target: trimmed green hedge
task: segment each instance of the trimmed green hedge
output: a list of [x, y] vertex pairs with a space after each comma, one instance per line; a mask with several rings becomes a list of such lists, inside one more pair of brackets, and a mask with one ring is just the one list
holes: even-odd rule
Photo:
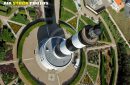
[[22, 73], [27, 80], [33, 85], [38, 85], [38, 83], [34, 80], [29, 72], [26, 68], [24, 64], [22, 63], [21, 62], [19, 66]]

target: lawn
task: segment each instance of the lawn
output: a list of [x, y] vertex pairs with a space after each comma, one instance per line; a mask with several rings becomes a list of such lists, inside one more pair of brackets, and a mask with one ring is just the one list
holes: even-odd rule
[[82, 15], [81, 18], [89, 25], [95, 25], [97, 23], [94, 22], [92, 22], [94, 21]]
[[60, 19], [64, 21], [65, 21], [74, 16], [73, 14], [67, 11], [62, 7], [61, 10], [61, 14]]
[[27, 10], [30, 16], [34, 21], [35, 19], [37, 14], [35, 8], [33, 7], [27, 7]]
[[[107, 12], [105, 11], [104, 10], [101, 14], [101, 15], [109, 27], [110, 30], [117, 44], [118, 43], [122, 43], [125, 47], [127, 51], [128, 54], [130, 54], [130, 49], [126, 44], [122, 37], [121, 37], [119, 32], [116, 28], [116, 27], [110, 19]], [[129, 31], [125, 31], [127, 32]], [[128, 23], [128, 25], [129, 25], [129, 24]], [[130, 33], [128, 33], [128, 34], [129, 34]]]
[[72, 35], [73, 35], [77, 32], [74, 30], [69, 26], [65, 24], [60, 24], [60, 27], [64, 29]]
[[4, 47], [0, 47], [0, 61], [4, 61], [5, 59], [6, 54], [5, 49]]
[[18, 15], [17, 13], [15, 17], [14, 15], [11, 19], [11, 20], [24, 24], [28, 24], [29, 22], [29, 21], [25, 16], [18, 13]]
[[101, 15], [105, 21], [109, 28], [116, 42], [122, 42], [122, 38], [119, 33], [115, 26], [109, 17], [108, 13], [105, 11], [104, 10], [101, 14]]
[[2, 80], [4, 81], [5, 85], [7, 85], [17, 77], [17, 75], [10, 73], [5, 73], [3, 74], [2, 75]]
[[0, 33], [0, 38], [6, 42], [12, 42], [12, 44], [15, 40], [14, 36], [9, 28], [5, 28], [7, 29], [3, 28], [1, 35]]
[[6, 11], [8, 8], [9, 7], [3, 6], [0, 5], [0, 10]]
[[110, 36], [109, 35], [103, 23], [101, 23], [100, 28], [101, 26], [102, 33], [99, 37], [100, 42], [101, 41], [104, 41], [111, 42]]
[[130, 18], [126, 17], [124, 13], [124, 10], [121, 11], [123, 12], [116, 13], [113, 9], [109, 7], [108, 9], [110, 13], [119, 27], [122, 32], [125, 36], [128, 41], [130, 41]]
[[11, 27], [15, 33], [16, 34], [22, 26], [11, 22], [8, 22]]
[[61, 2], [61, 6], [62, 6], [71, 10], [74, 12], [77, 12], [77, 9], [75, 4], [73, 0], [62, 0]]
[[21, 10], [20, 9], [19, 14], [26, 14], [25, 10]]
[[89, 74], [85, 74], [81, 81], [80, 80], [80, 84], [78, 85], [93, 85], [92, 81], [88, 75]]
[[2, 21], [0, 19], [0, 29], [2, 26]]
[[110, 83], [112, 85], [114, 85], [115, 81], [116, 71], [117, 70], [116, 67], [116, 63], [115, 52], [113, 48], [111, 48], [110, 52], [111, 50], [111, 63], [112, 67], [111, 68], [112, 71]]
[[0, 11], [0, 15], [5, 16], [10, 16], [13, 12], [17, 10], [17, 7], [12, 7], [10, 12], [9, 10], [9, 13], [4, 12]]
[[85, 24], [79, 19], [78, 26], [78, 31], [82, 30], [84, 28]]
[[97, 77], [98, 71], [99, 69], [96, 67], [92, 67], [94, 66], [87, 65], [87, 70], [90, 76], [93, 80], [95, 82]]
[[105, 68], [106, 70], [105, 65], [105, 57], [102, 53], [101, 55], [101, 60], [100, 71], [100, 75], [101, 85], [106, 85], [106, 71]]
[[74, 18], [68, 22], [68, 23], [76, 29], [77, 25], [77, 17]]

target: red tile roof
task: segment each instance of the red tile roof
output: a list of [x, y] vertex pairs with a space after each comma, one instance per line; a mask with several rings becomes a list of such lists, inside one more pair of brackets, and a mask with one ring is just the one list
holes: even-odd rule
[[121, 5], [122, 1], [123, 0], [115, 0], [115, 2], [119, 5]]

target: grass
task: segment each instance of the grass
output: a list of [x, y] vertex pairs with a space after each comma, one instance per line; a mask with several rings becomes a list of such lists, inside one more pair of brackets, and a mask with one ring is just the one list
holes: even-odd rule
[[22, 62], [22, 55], [23, 45], [26, 38], [27, 37], [28, 37], [31, 31], [37, 27], [41, 26], [45, 24], [44, 22], [40, 22], [36, 24], [35, 24], [28, 29], [24, 34], [21, 39], [18, 46], [18, 52], [17, 57], [18, 57], [20, 61], [19, 62], [19, 66], [21, 71], [26, 79], [33, 85], [39, 85], [37, 83], [32, 77]]
[[[37, 16], [36, 11], [34, 7], [27, 7], [27, 11], [28, 11], [30, 16], [34, 21], [36, 16], [36, 14]], [[29, 11], [32, 11], [31, 14]]]
[[35, 9], [32, 7], [27, 7], [28, 12], [30, 10], [34, 11]]
[[17, 75], [10, 73], [5, 73], [3, 74], [2, 75], [2, 80], [4, 81], [5, 85], [7, 85], [17, 77]]
[[0, 18], [0, 29], [2, 26], [2, 22]]
[[105, 21], [109, 28], [117, 44], [118, 43], [122, 43], [126, 48], [127, 50], [128, 47], [123, 39], [120, 35], [120, 34], [117, 29], [115, 25], [113, 23], [109, 17], [108, 13], [105, 11], [104, 10], [101, 14], [101, 15]]
[[94, 22], [92, 22], [94, 21], [82, 15], [81, 18], [89, 25], [95, 25], [97, 23]]
[[9, 42], [13, 43], [15, 40], [14, 36], [10, 30], [9, 32], [10, 29], [9, 28], [5, 29], [5, 27], [2, 31], [2, 33], [0, 35], [1, 39], [5, 41], [5, 42]]
[[78, 24], [79, 22], [78, 27], [78, 31], [82, 30], [84, 28], [85, 24], [79, 19], [79, 20]]
[[65, 21], [74, 16], [74, 15], [66, 10], [62, 7], [61, 10], [61, 15], [60, 19], [64, 21]]
[[86, 62], [85, 53], [82, 49], [81, 54], [81, 64], [79, 72], [77, 76], [74, 80], [75, 81], [71, 81], [73, 82], [69, 85], [77, 85], [77, 84], [81, 78], [82, 74], [83, 75], [86, 65]]
[[92, 81], [88, 75], [89, 74], [85, 74], [81, 81], [80, 80], [80, 84], [78, 85], [93, 85]]
[[115, 81], [116, 69], [116, 63], [115, 52], [113, 48], [111, 48], [111, 56], [112, 68], [111, 67], [112, 71], [110, 83], [112, 85], [114, 85]]
[[8, 7], [5, 6], [1, 6], [0, 4], [0, 10], [7, 11]]
[[106, 77], [105, 64], [105, 57], [102, 53], [101, 59], [100, 72], [101, 85], [106, 85]]
[[60, 24], [60, 27], [64, 29], [66, 29], [66, 31], [73, 35], [77, 32], [74, 30], [69, 26], [65, 24]]
[[74, 18], [68, 22], [69, 24], [75, 28], [77, 27], [77, 17]]
[[18, 15], [17, 13], [15, 17], [14, 15], [11, 19], [11, 20], [24, 24], [28, 24], [29, 22], [29, 21], [25, 16], [18, 13]]
[[113, 23], [109, 17], [109, 16], [106, 11], [103, 11], [101, 14], [101, 15], [105, 21], [109, 28], [116, 42], [122, 42], [122, 39], [118, 31]]
[[20, 9], [19, 14], [26, 14], [25, 10], [21, 10]]
[[10, 12], [8, 13], [0, 11], [0, 15], [5, 16], [9, 16], [18, 9], [16, 8], [18, 7], [12, 7]]
[[73, 0], [62, 0], [61, 5], [62, 3], [61, 7], [62, 6], [69, 9], [74, 12], [77, 12], [77, 9], [75, 4]]
[[11, 27], [16, 34], [22, 26], [11, 22], [8, 22]]
[[4, 61], [5, 59], [6, 54], [5, 49], [4, 47], [0, 47], [0, 61]]
[[90, 76], [93, 80], [95, 83], [97, 76], [98, 72], [98, 68], [96, 67], [92, 67], [94, 66], [87, 65], [87, 70]]
[[100, 28], [101, 26], [102, 33], [99, 37], [100, 42], [101, 41], [104, 41], [111, 42], [110, 36], [109, 35], [103, 23], [101, 23]]
[[[113, 23], [109, 17], [108, 13], [105, 11], [102, 12], [101, 15], [109, 27], [110, 30], [116, 42], [118, 47], [118, 43], [121, 43], [123, 47], [124, 46], [125, 48], [121, 50], [127, 50], [127, 52], [130, 52], [130, 50], [123, 39], [120, 35], [114, 24]], [[116, 60], [115, 60], [115, 57], [113, 57], [114, 54], [114, 52], [112, 51], [113, 54], [112, 54], [112, 64], [113, 64], [113, 69], [112, 69], [112, 72], [113, 72], [112, 77], [113, 79], [111, 81], [112, 84], [111, 85], [113, 85], [114, 81], [115, 78], [114, 77], [115, 77], [115, 71], [118, 70], [116, 69], [116, 66], [115, 66], [116, 64], [115, 63]], [[122, 24], [122, 23], [121, 24]], [[128, 50], [129, 50], [129, 51]], [[128, 54], [129, 54], [129, 53]], [[123, 55], [122, 56], [123, 56]]]
[[128, 41], [130, 40], [130, 18], [126, 17], [124, 14], [124, 10], [121, 11], [123, 12], [116, 13], [113, 9], [109, 7], [108, 9], [110, 13], [119, 27], [122, 32]]

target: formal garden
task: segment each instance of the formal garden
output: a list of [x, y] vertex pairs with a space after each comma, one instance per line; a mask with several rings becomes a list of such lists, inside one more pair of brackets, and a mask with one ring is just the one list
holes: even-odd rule
[[[6, 60], [7, 56], [7, 52], [12, 49], [12, 46], [5, 43], [14, 43], [15, 39], [15, 38], [12, 32], [11, 33], [11, 29], [6, 25], [3, 25], [2, 29], [1, 27], [0, 30], [1, 28], [0, 37], [0, 61]], [[9, 59], [11, 56], [10, 54]]]
[[101, 57], [100, 55], [101, 60], [100, 69], [100, 80], [102, 85], [111, 84], [109, 85], [114, 85], [115, 83], [115, 81], [116, 69], [117, 71], [116, 66], [116, 62], [115, 55], [116, 57], [114, 49], [112, 48], [105, 50], [107, 52], [101, 52]]
[[15, 23], [9, 22], [8, 22], [10, 26], [16, 35], [17, 33], [20, 29], [22, 26]]
[[26, 10], [27, 10], [29, 15], [32, 19], [33, 20], [35, 20], [37, 17], [36, 8], [32, 7], [27, 7]]
[[130, 34], [129, 36], [130, 28], [130, 23], [129, 25], [130, 21], [130, 17], [129, 19], [126, 15], [125, 17], [125, 10], [121, 10], [121, 12], [117, 13], [110, 7], [109, 6], [108, 10], [111, 15], [117, 24], [124, 35], [127, 40], [130, 41]]
[[10, 19], [13, 21], [14, 21], [24, 24], [28, 24], [30, 22], [26, 13], [25, 8], [21, 7], [19, 8], [18, 9], [18, 13], [14, 13], [14, 16]]
[[0, 65], [0, 70], [2, 78], [3, 82], [4, 80], [5, 85], [7, 85], [8, 84], [16, 78], [18, 77], [18, 75], [17, 71], [14, 66], [14, 64], [10, 63], [12, 64], [6, 65]]

